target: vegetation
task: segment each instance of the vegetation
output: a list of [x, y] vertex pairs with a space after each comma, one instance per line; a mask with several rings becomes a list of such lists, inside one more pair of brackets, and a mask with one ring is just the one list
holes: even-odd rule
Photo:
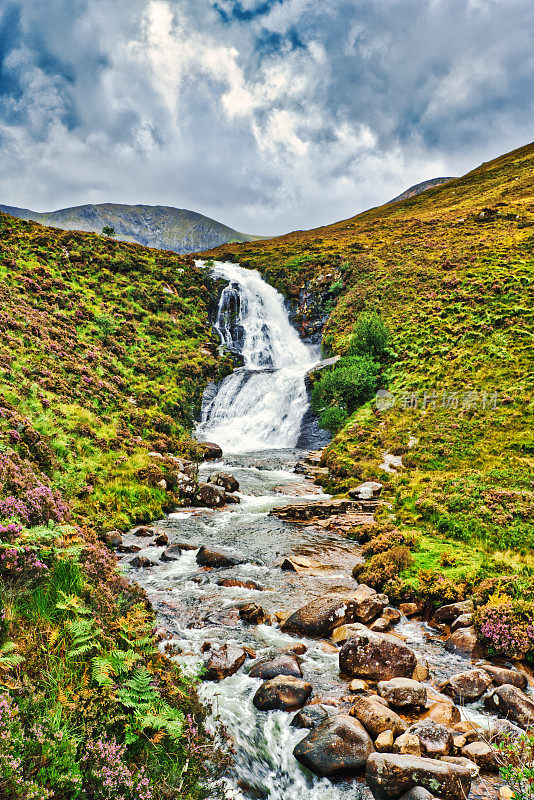
[[[430, 611], [440, 602], [471, 595], [482, 584], [497, 587], [512, 579], [526, 587], [530, 600], [534, 537], [533, 416], [534, 312], [531, 299], [534, 276], [534, 145], [529, 145], [481, 166], [466, 176], [403, 201], [377, 208], [333, 225], [264, 242], [222, 247], [212, 252], [213, 257], [231, 259], [258, 270], [289, 297], [296, 317], [307, 331], [329, 311], [323, 338], [325, 355], [341, 355], [341, 361], [316, 386], [314, 403], [328, 429], [338, 432], [322, 457], [331, 475], [323, 482], [330, 493], [342, 494], [356, 482], [373, 478], [384, 484], [383, 505], [377, 516], [379, 523], [416, 536], [417, 544], [410, 552], [411, 559], [385, 587], [393, 598], [420, 599]], [[370, 398], [372, 381], [361, 394], [359, 373], [344, 381], [349, 358], [363, 355], [350, 341], [362, 328], [372, 331], [369, 319], [382, 320], [389, 334], [376, 339], [381, 354], [371, 353], [373, 362], [380, 365], [377, 382], [388, 400], [380, 407]], [[484, 597], [484, 603], [500, 601], [497, 594]], [[401, 468], [394, 465], [388, 455], [403, 459]]]
[[49, 229], [0, 214], [0, 290], [2, 298], [0, 325], [0, 796], [25, 800], [166, 800], [171, 797], [198, 798], [204, 793], [200, 780], [206, 777], [205, 756], [213, 747], [202, 726], [203, 713], [195, 694], [195, 680], [187, 678], [158, 650], [154, 615], [146, 596], [117, 571], [115, 558], [97, 538], [108, 531], [157, 517], [182, 501], [178, 487], [179, 464], [174, 455], [195, 456], [195, 446], [188, 436], [205, 382], [230, 368], [218, 359], [208, 320], [211, 283], [206, 272], [197, 268], [192, 259], [122, 243], [101, 236]]

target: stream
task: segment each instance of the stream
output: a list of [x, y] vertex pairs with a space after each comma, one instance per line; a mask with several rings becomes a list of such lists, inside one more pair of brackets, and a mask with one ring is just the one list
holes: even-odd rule
[[[158, 614], [159, 624], [165, 631], [165, 644], [173, 649], [174, 657], [184, 670], [197, 671], [207, 648], [233, 643], [260, 657], [272, 651], [303, 645], [306, 651], [302, 658], [303, 677], [313, 685], [312, 702], [324, 701], [343, 706], [349, 681], [339, 674], [338, 649], [327, 642], [290, 636], [281, 631], [274, 616], [289, 614], [314, 598], [356, 589], [350, 570], [361, 558], [358, 545], [318, 522], [295, 524], [268, 515], [271, 508], [291, 502], [326, 499], [320, 488], [293, 470], [306, 453], [298, 447], [302, 420], [309, 404], [303, 375], [320, 359], [317, 347], [303, 343], [288, 318], [282, 297], [256, 273], [231, 264], [215, 264], [214, 274], [229, 281], [219, 304], [217, 327], [223, 345], [243, 356], [244, 366], [222, 381], [215, 391], [207, 392], [197, 437], [221, 445], [225, 458], [200, 465], [200, 479], [205, 481], [212, 472], [225, 471], [238, 479], [240, 503], [220, 509], [180, 509], [154, 525], [155, 532], [166, 532], [170, 544], [186, 545], [177, 561], [162, 563], [158, 559], [165, 548], [151, 545], [140, 551], [158, 565], [135, 573], [135, 580], [144, 587]], [[316, 777], [298, 764], [291, 751], [309, 731], [290, 726], [293, 713], [256, 710], [251, 701], [262, 680], [247, 676], [254, 659], [250, 656], [236, 673], [220, 682], [202, 682], [199, 696], [213, 707], [212, 727], [219, 718], [234, 749], [234, 765], [225, 780], [227, 798], [268, 798], [272, 800], [336, 800], [371, 796], [363, 778], [334, 782]], [[439, 636], [427, 624], [403, 618], [394, 630], [429, 663], [433, 683], [439, 683], [454, 673], [470, 668], [470, 661], [447, 652]], [[204, 569], [195, 562], [200, 545], [236, 549], [246, 562], [226, 569]], [[248, 624], [239, 617], [239, 605], [253, 600], [272, 616], [269, 624]], [[300, 573], [279, 568], [284, 558], [291, 555], [309, 557], [321, 563], [321, 568]], [[471, 796], [496, 797], [495, 784], [474, 781]], [[480, 702], [461, 712], [474, 721], [489, 721]], [[253, 582], [256, 588], [217, 585], [222, 578]], [[133, 535], [126, 541], [144, 544]]]

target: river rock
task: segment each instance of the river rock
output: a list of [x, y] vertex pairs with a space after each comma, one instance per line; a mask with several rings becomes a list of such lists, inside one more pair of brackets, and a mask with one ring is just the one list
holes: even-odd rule
[[387, 619], [389, 623], [393, 625], [398, 623], [401, 619], [401, 614], [399, 610], [391, 606], [387, 606], [382, 610], [381, 614], [381, 618]]
[[243, 665], [247, 657], [245, 650], [233, 644], [224, 644], [220, 648], [210, 651], [210, 655], [204, 665], [205, 669], [203, 676], [203, 680], [208, 681], [219, 681], [237, 672], [239, 668]]
[[268, 680], [281, 675], [291, 676], [297, 678], [302, 678], [302, 672], [299, 660], [295, 654], [287, 652], [281, 652], [261, 659], [255, 662], [249, 672], [249, 676], [255, 678], [260, 678], [263, 680]]
[[231, 504], [240, 504], [241, 500], [240, 496], [237, 494], [232, 493], [225, 491], [224, 494], [225, 499], [226, 503]]
[[393, 746], [393, 752], [405, 755], [410, 755], [421, 756], [421, 746], [418, 737], [407, 731], [396, 739]]
[[312, 692], [312, 685], [304, 680], [289, 676], [280, 675], [263, 683], [259, 688], [253, 698], [253, 703], [258, 710], [264, 711], [275, 710], [292, 711], [300, 708], [305, 704]]
[[461, 615], [465, 613], [473, 614], [474, 606], [472, 599], [445, 605], [437, 609], [434, 615], [433, 621], [439, 624], [449, 624], [453, 622]]
[[460, 628], [470, 627], [473, 626], [474, 619], [473, 614], [469, 613], [462, 614], [450, 625], [451, 634]]
[[437, 723], [432, 720], [426, 720], [417, 722], [409, 728], [409, 732], [417, 736], [422, 750], [423, 755], [433, 758], [439, 758], [448, 754], [452, 751], [453, 739], [451, 732], [444, 724]]
[[164, 550], [160, 557], [160, 561], [165, 562], [172, 562], [176, 561], [180, 558], [182, 553], [182, 549], [177, 545], [171, 545]]
[[226, 504], [225, 491], [220, 488], [211, 484], [203, 484], [199, 486], [198, 495], [198, 500], [204, 505], [210, 508], [215, 508], [223, 506]]
[[474, 762], [469, 759], [462, 756], [442, 756], [441, 760], [445, 762], [462, 766], [468, 769], [471, 775], [471, 778], [474, 779], [479, 776], [480, 770], [478, 766]]
[[137, 555], [129, 563], [131, 567], [136, 568], [149, 568], [157, 565], [156, 563], [145, 556], [141, 556]]
[[375, 747], [377, 751], [382, 752], [392, 752], [394, 743], [394, 735], [392, 730], [386, 730], [379, 734], [376, 738], [375, 743]]
[[331, 778], [358, 774], [364, 771], [367, 760], [374, 749], [373, 744], [366, 730], [357, 720], [345, 714], [338, 714], [313, 730], [294, 748], [293, 753], [298, 761], [318, 776]]
[[466, 745], [462, 749], [462, 756], [473, 762], [479, 767], [484, 770], [492, 772], [498, 772], [500, 766], [496, 750], [486, 742], [478, 741]]
[[470, 794], [471, 776], [468, 768], [422, 757], [381, 753], [372, 753], [368, 759], [366, 769], [366, 779], [376, 800], [396, 800], [412, 788], [420, 786], [437, 794], [445, 800], [464, 800]]
[[425, 707], [427, 700], [427, 689], [425, 685], [409, 678], [398, 677], [387, 681], [380, 681], [377, 688], [380, 696], [384, 698], [392, 705], [397, 707], [414, 706]]
[[267, 619], [263, 608], [259, 605], [253, 602], [249, 603], [246, 603], [240, 606], [239, 611], [239, 615], [241, 619], [250, 624], [255, 624], [257, 625], [262, 623]]
[[496, 686], [500, 686], [504, 684], [511, 684], [523, 690], [526, 690], [528, 683], [527, 676], [523, 673], [516, 670], [508, 669], [490, 664], [484, 663], [480, 665], [483, 670], [488, 673], [492, 681]]
[[399, 800], [436, 800], [432, 794], [422, 787], [416, 786], [404, 794]]
[[527, 728], [533, 724], [534, 720], [534, 702], [519, 688], [510, 684], [504, 684], [498, 687], [485, 699], [484, 704], [487, 709], [506, 717], [523, 728]]
[[246, 559], [232, 551], [224, 549], [216, 549], [209, 548], [203, 545], [200, 548], [196, 556], [196, 561], [199, 565], [214, 568], [224, 568], [246, 563]]
[[426, 681], [430, 678], [430, 673], [429, 666], [427, 660], [421, 657], [416, 654], [416, 665], [413, 673], [411, 677], [415, 680], [420, 681]]
[[235, 477], [228, 473], [222, 472], [216, 472], [208, 477], [207, 482], [223, 488], [227, 492], [236, 492], [240, 489], [239, 483]]
[[427, 704], [427, 711], [421, 715], [421, 719], [428, 719], [440, 724], [451, 726], [460, 721], [461, 717], [460, 711], [450, 698], [437, 692], [429, 687], [427, 690], [428, 695]]
[[168, 540], [169, 542], [168, 535], [165, 533], [160, 533], [155, 539], [154, 544], [157, 546], [164, 546], [168, 545]]
[[407, 617], [411, 617], [416, 615], [422, 610], [419, 604], [412, 602], [407, 602], [399, 604], [399, 609], [402, 614]]
[[352, 677], [368, 678], [372, 680], [389, 680], [396, 677], [412, 677], [416, 663], [416, 656], [410, 648], [397, 638], [392, 635], [374, 632], [362, 626], [361, 631], [349, 639], [342, 647], [339, 654], [339, 667], [341, 672]]
[[378, 594], [373, 588], [361, 583], [351, 597], [348, 608], [349, 621], [358, 621], [365, 624], [377, 618], [388, 605], [389, 601], [388, 597], [383, 594]]
[[140, 526], [130, 532], [135, 536], [148, 538], [154, 535], [154, 530], [145, 526]]
[[356, 717], [364, 726], [371, 736], [375, 739], [381, 733], [387, 730], [391, 730], [396, 737], [406, 731], [407, 726], [403, 719], [382, 703], [369, 697], [359, 695], [355, 695], [352, 699], [352, 705], [350, 714]]
[[303, 636], [325, 638], [329, 636], [334, 627], [345, 621], [352, 621], [347, 619], [347, 612], [349, 597], [345, 595], [328, 595], [321, 598], [317, 598], [299, 609], [288, 617], [281, 627], [283, 631], [291, 632]]
[[379, 499], [378, 498], [382, 492], [383, 484], [373, 481], [368, 481], [348, 490], [349, 497], [357, 500], [366, 501]]
[[285, 571], [292, 571], [301, 574], [306, 574], [314, 570], [324, 569], [324, 564], [321, 563], [306, 556], [298, 555], [293, 555], [284, 558], [280, 566], [281, 569]]
[[105, 533], [100, 537], [103, 542], [110, 548], [121, 548], [123, 545], [123, 540], [121, 535], [118, 530], [113, 530]]
[[467, 628], [461, 628], [454, 632], [445, 642], [445, 648], [450, 652], [467, 657], [471, 657], [478, 645], [478, 641], [474, 627], [469, 627]]
[[246, 580], [234, 578], [224, 578], [217, 581], [217, 585], [223, 587], [229, 587], [227, 588], [235, 587], [258, 591], [263, 591], [263, 586], [252, 580]]
[[202, 460], [217, 460], [223, 458], [223, 452], [220, 446], [214, 443], [210, 442], [202, 442], [200, 446], [201, 448], [201, 456]]
[[380, 617], [370, 624], [370, 630], [381, 633], [385, 633], [390, 629], [391, 625], [389, 621], [383, 617]]
[[333, 708], [320, 704], [314, 704], [306, 706], [297, 712], [291, 721], [290, 725], [297, 728], [314, 729], [321, 725], [330, 718], [333, 712]]
[[354, 693], [358, 693], [365, 692], [369, 687], [367, 682], [361, 679], [352, 679], [349, 684], [349, 690]]
[[452, 697], [455, 702], [464, 703], [470, 703], [475, 701], [483, 695], [491, 683], [491, 679], [489, 675], [485, 670], [478, 668], [456, 674], [449, 678], [441, 688], [443, 693]]

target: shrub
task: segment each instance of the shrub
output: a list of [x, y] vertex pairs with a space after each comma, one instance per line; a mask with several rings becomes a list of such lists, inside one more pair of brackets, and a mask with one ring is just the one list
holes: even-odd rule
[[517, 736], [509, 735], [496, 745], [497, 761], [500, 767], [499, 773], [513, 791], [513, 800], [533, 800], [534, 796], [534, 734], [531, 729], [524, 734]]
[[312, 403], [314, 410], [320, 414], [320, 423], [329, 430], [334, 433], [342, 426], [350, 414], [354, 412], [358, 406], [362, 404], [372, 397], [377, 388], [379, 367], [369, 356], [360, 356], [358, 357], [346, 357], [340, 360], [336, 366], [322, 375], [313, 387], [312, 396]]
[[383, 359], [388, 343], [390, 336], [389, 330], [380, 316], [374, 312], [364, 312], [359, 317], [354, 326], [349, 346], [349, 355], [368, 356], [378, 361]]
[[331, 406], [319, 415], [319, 423], [322, 428], [328, 431], [332, 434], [334, 434], [342, 428], [346, 422], [349, 416], [346, 410], [337, 406]]
[[429, 570], [420, 570], [418, 574], [418, 583], [419, 595], [425, 602], [425, 608], [428, 613], [432, 613], [435, 609], [444, 604], [456, 602], [465, 598], [468, 588], [463, 582], [459, 581], [454, 582], [444, 576], [437, 570], [427, 569]]
[[401, 545], [406, 545], [409, 549], [413, 549], [416, 543], [416, 539], [413, 534], [408, 534], [395, 530], [383, 533], [381, 533], [371, 539], [362, 549], [362, 554], [366, 557], [389, 551], [392, 548]]
[[497, 596], [478, 610], [475, 616], [475, 624], [479, 637], [486, 646], [490, 654], [507, 656], [512, 658], [534, 660], [534, 626], [532, 622], [534, 615], [534, 601], [512, 600], [507, 597]]
[[393, 580], [398, 577], [401, 572], [411, 566], [413, 562], [413, 558], [408, 548], [403, 545], [391, 548], [386, 552], [379, 553], [375, 555], [364, 565], [356, 565], [353, 570], [353, 577], [360, 582], [368, 585], [377, 590], [382, 590], [388, 582]]

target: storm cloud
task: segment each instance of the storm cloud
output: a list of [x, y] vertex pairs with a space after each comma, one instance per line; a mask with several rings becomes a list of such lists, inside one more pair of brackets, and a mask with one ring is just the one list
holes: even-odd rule
[[90, 202], [162, 203], [197, 210], [248, 233], [277, 233], [324, 224], [388, 200], [411, 184], [440, 175], [461, 174], [481, 162], [534, 139], [534, 4], [527, 0], [162, 0], [5, 0], [0, 13], [0, 202], [41, 211]]

